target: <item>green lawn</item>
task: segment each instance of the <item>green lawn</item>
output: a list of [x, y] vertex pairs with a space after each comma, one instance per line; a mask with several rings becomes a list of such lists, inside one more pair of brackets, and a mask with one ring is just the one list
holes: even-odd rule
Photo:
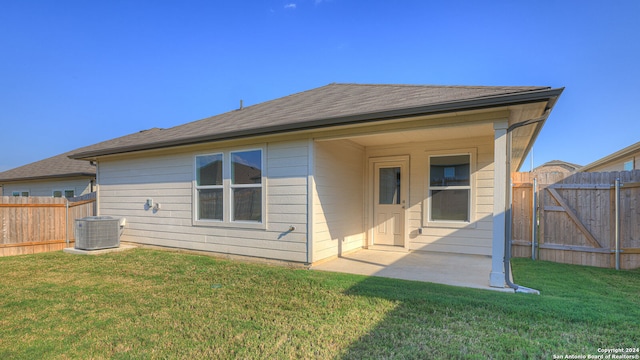
[[98, 256], [77, 256], [60, 252], [0, 258], [0, 359], [155, 358], [336, 358], [340, 359], [451, 358], [551, 358], [555, 355], [598, 355], [598, 348], [640, 347], [640, 271], [617, 271], [516, 259], [513, 263], [515, 281], [542, 291], [542, 295], [510, 294], [407, 281], [312, 271], [215, 259], [211, 257], [163, 251], [137, 249], [130, 251]]

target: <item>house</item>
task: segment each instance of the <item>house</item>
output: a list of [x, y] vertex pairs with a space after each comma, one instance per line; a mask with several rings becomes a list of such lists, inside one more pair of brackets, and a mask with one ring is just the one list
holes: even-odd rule
[[159, 129], [93, 145], [75, 152], [70, 158], [97, 162], [98, 215], [126, 216], [127, 222], [122, 241], [314, 264], [361, 248], [392, 246], [412, 250], [486, 255], [492, 257], [491, 286], [505, 287], [504, 257], [508, 175], [520, 166], [563, 89], [542, 87], [482, 86], [435, 86], [332, 84], [167, 129]]
[[636, 143], [595, 161], [579, 169], [580, 172], [599, 172], [622, 171], [640, 170], [640, 142]]
[[533, 169], [532, 173], [537, 177], [543, 174], [547, 174], [560, 175], [566, 177], [576, 172], [582, 166], [575, 164], [559, 160], [553, 160], [545, 163]]
[[88, 162], [75, 160], [68, 158], [71, 152], [62, 154], [12, 169], [0, 173], [0, 196], [16, 196], [21, 197], [34, 196], [57, 197], [71, 197], [80, 196], [94, 191], [96, 172], [95, 166]]

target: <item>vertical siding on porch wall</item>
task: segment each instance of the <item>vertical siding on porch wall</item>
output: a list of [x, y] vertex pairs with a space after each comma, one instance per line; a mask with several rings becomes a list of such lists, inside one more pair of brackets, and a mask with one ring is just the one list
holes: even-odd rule
[[364, 177], [364, 148], [347, 140], [315, 142], [315, 186], [313, 197], [314, 222], [313, 227], [313, 251], [312, 262], [341, 254], [362, 247], [364, 243], [364, 193], [363, 189]]
[[[263, 189], [266, 193], [266, 229], [253, 229], [238, 227], [212, 226], [193, 226], [193, 203], [194, 155], [230, 150], [234, 147], [201, 146], [196, 150], [169, 153], [165, 152], [161, 155], [133, 156], [119, 157], [115, 160], [101, 160], [98, 167], [100, 187], [99, 215], [123, 216], [128, 220], [121, 240], [145, 244], [155, 245], [300, 262], [307, 262], [307, 205], [308, 143], [304, 140], [266, 143], [265, 182]], [[160, 210], [145, 209], [146, 198], [162, 205]], [[295, 231], [288, 231], [290, 226], [295, 226]]]

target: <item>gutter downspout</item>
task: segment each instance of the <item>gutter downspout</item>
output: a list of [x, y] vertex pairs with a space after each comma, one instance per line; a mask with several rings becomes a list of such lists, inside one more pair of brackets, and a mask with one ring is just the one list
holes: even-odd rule
[[505, 211], [505, 254], [504, 258], [505, 280], [507, 286], [514, 289], [516, 293], [526, 293], [539, 295], [540, 291], [513, 283], [510, 278], [511, 242], [512, 214], [512, 192], [511, 169], [512, 131], [523, 126], [530, 125], [545, 121], [549, 114], [550, 110], [549, 109], [545, 111], [544, 115], [536, 119], [511, 125], [507, 130], [507, 147], [506, 151], [507, 155], [506, 162], [507, 167], [506, 178], [506, 199], [507, 205]]

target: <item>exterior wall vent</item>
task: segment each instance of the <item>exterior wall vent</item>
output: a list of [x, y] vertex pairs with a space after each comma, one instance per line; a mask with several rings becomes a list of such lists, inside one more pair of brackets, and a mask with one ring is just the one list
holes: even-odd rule
[[124, 227], [124, 219], [108, 216], [92, 216], [75, 220], [75, 248], [83, 250], [94, 250], [119, 247], [120, 243], [120, 235]]

